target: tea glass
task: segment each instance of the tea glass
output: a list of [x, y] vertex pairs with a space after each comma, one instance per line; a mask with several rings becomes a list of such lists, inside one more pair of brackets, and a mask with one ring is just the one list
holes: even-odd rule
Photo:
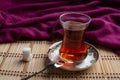
[[60, 53], [60, 58], [69, 63], [81, 62], [86, 58], [87, 54], [87, 45], [85, 43], [85, 39], [84, 41], [85, 36], [85, 32], [88, 26], [91, 21], [91, 17], [85, 14], [77, 12], [68, 12], [66, 13], [65, 13], [61, 15], [60, 16], [59, 18], [64, 31], [64, 36], [62, 42], [62, 44], [59, 51], [60, 52], [59, 55]]

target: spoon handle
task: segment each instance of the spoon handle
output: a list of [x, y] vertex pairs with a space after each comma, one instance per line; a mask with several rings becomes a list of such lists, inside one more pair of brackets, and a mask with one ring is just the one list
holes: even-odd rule
[[32, 77], [40, 73], [41, 73], [47, 69], [49, 67], [46, 67], [40, 71], [28, 76], [28, 77], [21, 79], [22, 80], [27, 80]]
[[28, 76], [28, 77], [21, 79], [22, 80], [27, 80], [32, 77], [38, 74], [43, 72], [44, 71], [49, 68], [54, 68], [54, 66], [55, 68], [54, 63], [49, 63], [45, 68], [40, 71]]

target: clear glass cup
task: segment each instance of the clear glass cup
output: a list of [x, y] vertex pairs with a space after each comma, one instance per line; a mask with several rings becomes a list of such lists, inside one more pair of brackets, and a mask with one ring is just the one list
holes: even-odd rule
[[62, 41], [62, 44], [60, 48], [60, 55], [61, 59], [62, 59], [70, 63], [79, 62], [83, 61], [87, 55], [87, 45], [86, 45], [84, 40], [85, 34], [84, 36], [85, 32], [85, 31], [91, 21], [91, 19], [88, 15], [77, 12], [69, 12], [65, 13], [61, 15], [60, 16], [59, 18], [64, 31], [64, 37]]

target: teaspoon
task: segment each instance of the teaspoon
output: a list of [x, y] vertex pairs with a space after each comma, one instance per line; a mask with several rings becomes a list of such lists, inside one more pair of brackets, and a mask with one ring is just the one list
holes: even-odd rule
[[29, 77], [27, 77], [20, 80], [27, 80], [32, 77], [40, 73], [41, 73], [46, 70], [50, 68], [58, 68], [64, 65], [62, 64], [52, 62], [48, 64], [45, 68], [40, 71], [28, 76]]

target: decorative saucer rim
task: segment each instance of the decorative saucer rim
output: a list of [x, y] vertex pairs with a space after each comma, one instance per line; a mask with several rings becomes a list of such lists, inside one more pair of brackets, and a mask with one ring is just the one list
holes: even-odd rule
[[[75, 67], [66, 67], [66, 66], [62, 66], [61, 68], [66, 70], [69, 70], [69, 71], [81, 71], [81, 70], [84, 70], [94, 65], [98, 60], [99, 59], [99, 53], [96, 47], [91, 44], [87, 42], [85, 42], [86, 44], [89, 45], [90, 47], [93, 48], [95, 52], [94, 53], [93, 52], [91, 57], [94, 57], [96, 55], [95, 59], [91, 65], [82, 68], [82, 69], [80, 65], [83, 63], [87, 63], [87, 61], [82, 62], [82, 63], [78, 64]], [[50, 52], [52, 54], [52, 51], [56, 54], [54, 56], [57, 58], [59, 57], [59, 52], [56, 52], [56, 53], [54, 52], [56, 50], [56, 48], [59, 48], [61, 46], [62, 41], [59, 41], [52, 44], [52, 45], [49, 47], [49, 50], [48, 50], [48, 57], [50, 59], [50, 61], [55, 62], [56, 60], [55, 59], [51, 59], [51, 57], [50, 57]], [[86, 59], [87, 60], [88, 57], [90, 57], [89, 54]], [[53, 55], [52, 55], [52, 58], [53, 58]], [[92, 62], [92, 59], [91, 62]], [[95, 54], [95, 53], [97, 53]], [[89, 52], [90, 53], [90, 52]], [[89, 64], [89, 63], [88, 63]]]

